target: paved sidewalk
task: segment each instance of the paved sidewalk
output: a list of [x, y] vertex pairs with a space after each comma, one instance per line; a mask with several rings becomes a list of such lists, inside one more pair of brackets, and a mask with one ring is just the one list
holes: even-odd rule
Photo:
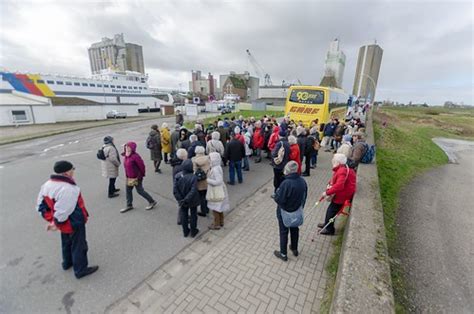
[[[323, 221], [327, 203], [322, 203], [311, 213], [310, 209], [324, 189], [331, 175], [330, 159], [333, 154], [321, 152], [319, 158], [317, 169], [312, 170], [311, 177], [306, 178], [309, 185], [309, 195], [306, 208], [304, 225], [300, 229], [299, 256], [295, 257], [289, 252], [289, 262], [282, 262], [273, 255], [273, 251], [279, 249], [279, 239], [278, 224], [276, 217], [276, 204], [270, 197], [273, 191], [272, 180], [255, 193], [254, 197], [247, 199], [226, 216], [224, 229], [206, 232], [175, 257], [165, 264], [126, 296], [109, 307], [106, 312], [115, 313], [181, 313], [185, 312], [224, 313], [234, 312], [283, 313], [305, 313], [318, 312], [325, 290], [327, 278], [325, 267], [332, 252], [332, 241], [334, 237], [315, 235], [317, 223]], [[268, 172], [273, 170], [268, 165]]]

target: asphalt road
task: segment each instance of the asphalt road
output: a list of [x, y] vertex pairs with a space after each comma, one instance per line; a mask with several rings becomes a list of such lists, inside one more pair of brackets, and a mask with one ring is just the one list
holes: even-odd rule
[[[161, 175], [150, 172], [152, 163], [149, 159], [149, 153], [144, 144], [150, 125], [156, 121], [160, 126], [163, 121], [171, 122], [173, 118], [163, 118], [158, 120], [103, 127], [14, 144], [2, 146], [0, 156], [0, 208], [2, 217], [0, 221], [0, 313], [55, 313], [100, 312], [143, 280], [161, 265], [194, 240], [190, 238], [183, 238], [180, 226], [176, 226], [177, 206], [172, 194], [171, 166], [163, 164]], [[46, 232], [46, 223], [35, 210], [36, 199], [40, 187], [52, 172], [52, 164], [59, 159], [69, 159], [76, 167], [75, 179], [80, 187], [91, 217], [87, 225], [87, 238], [89, 246], [89, 264], [101, 266], [97, 273], [79, 280], [75, 279], [72, 270], [62, 271], [61, 266], [60, 234], [55, 232]], [[155, 210], [145, 211], [146, 201], [134, 192], [134, 210], [120, 215], [119, 210], [125, 206], [123, 167], [117, 183], [122, 190], [119, 198], [107, 199], [107, 180], [101, 176], [100, 162], [95, 156], [105, 134], [113, 136], [117, 147], [131, 139], [137, 142], [139, 152], [145, 160], [148, 172], [143, 186], [160, 203]], [[272, 171], [268, 163], [255, 164], [251, 163], [251, 172], [244, 172], [244, 184], [229, 187], [230, 201], [232, 207], [252, 194], [272, 177]], [[199, 230], [205, 231], [212, 218], [198, 218]]]
[[399, 226], [401, 241], [401, 261], [405, 270], [407, 281], [410, 287], [408, 295], [413, 307], [410, 311], [428, 313], [474, 313], [474, 146], [474, 142], [443, 139], [435, 140], [448, 154], [452, 163], [434, 169], [414, 179], [404, 190], [401, 196]]

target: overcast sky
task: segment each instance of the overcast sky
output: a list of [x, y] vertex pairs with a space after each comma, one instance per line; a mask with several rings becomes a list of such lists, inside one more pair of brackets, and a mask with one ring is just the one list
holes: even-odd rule
[[248, 61], [245, 50], [249, 49], [275, 83], [300, 81], [305, 84], [319, 84], [324, 71], [324, 60], [330, 41], [337, 37], [347, 58], [342, 88], [352, 93], [358, 47], [377, 41], [384, 51], [376, 98], [418, 103], [441, 104], [448, 100], [473, 105], [473, 21], [474, 9], [471, 1], [333, 1], [260, 1], [256, 0], [234, 1], [189, 0], [159, 1], [14, 1], [2, 0], [0, 38], [0, 66], [10, 70], [69, 74], [89, 76], [91, 71], [86, 48], [103, 37], [112, 37], [117, 33], [124, 33], [126, 42], [143, 45], [146, 72], [150, 74], [150, 85], [160, 87], [187, 88], [191, 70], [200, 70], [205, 74], [211, 72], [216, 76], [232, 71], [241, 72], [246, 70], [255, 73]]

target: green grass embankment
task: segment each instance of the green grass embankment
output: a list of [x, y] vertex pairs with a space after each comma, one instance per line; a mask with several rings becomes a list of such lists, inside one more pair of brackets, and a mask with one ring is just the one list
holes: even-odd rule
[[[280, 117], [284, 117], [284, 111], [265, 111], [245, 110], [241, 110], [239, 111], [217, 116], [204, 119], [203, 121], [205, 128], [210, 124], [212, 124], [220, 118], [223, 120], [226, 117], [230, 118], [235, 116], [236, 120], [239, 116], [243, 116], [246, 119], [253, 117], [259, 119], [265, 115], [269, 116]], [[189, 129], [193, 129], [194, 127], [195, 121], [189, 121], [184, 123], [184, 126]]]
[[[410, 306], [407, 296], [407, 285], [403, 275], [403, 270], [398, 261], [400, 246], [398, 242], [398, 233], [396, 222], [398, 213], [399, 195], [402, 188], [415, 176], [429, 169], [447, 163], [448, 159], [444, 152], [431, 139], [435, 137], [445, 137], [470, 139], [474, 138], [474, 110], [465, 109], [449, 110], [442, 108], [382, 108], [375, 112], [373, 121], [377, 151], [377, 164], [384, 215], [388, 248], [391, 259], [391, 269], [397, 313], [407, 313]], [[386, 126], [381, 125], [385, 122]]]

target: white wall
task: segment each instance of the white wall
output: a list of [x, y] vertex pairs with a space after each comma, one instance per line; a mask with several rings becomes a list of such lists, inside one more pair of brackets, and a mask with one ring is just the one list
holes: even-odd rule
[[93, 120], [101, 120], [106, 119], [106, 114], [112, 110], [116, 110], [120, 112], [126, 112], [128, 117], [133, 116], [138, 116], [138, 104], [124, 105], [110, 104], [112, 105], [80, 105], [58, 106], [54, 106], [54, 114], [57, 122], [70, 121]]
[[[25, 105], [13, 105], [9, 106], [0, 106], [0, 125], [3, 126], [22, 124], [28, 124], [39, 123], [37, 124], [46, 123], [52, 123], [56, 122], [54, 117], [53, 110], [50, 106], [40, 105], [33, 105], [29, 106]], [[26, 114], [28, 121], [22, 122], [15, 122], [13, 119], [12, 110], [24, 110]]]
[[259, 98], [285, 98], [287, 97], [288, 89], [285, 87], [272, 87], [268, 88], [260, 88], [259, 91]]

